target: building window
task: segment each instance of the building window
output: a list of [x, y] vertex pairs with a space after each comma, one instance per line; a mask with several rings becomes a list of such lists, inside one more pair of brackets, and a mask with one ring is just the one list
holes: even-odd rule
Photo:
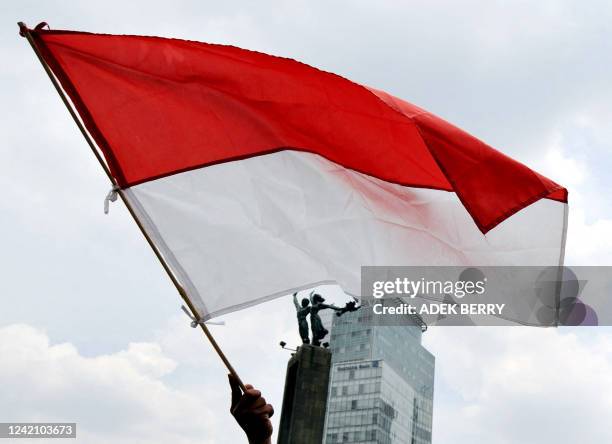
[[351, 403], [351, 410], [356, 410], [357, 408], [357, 400], [352, 400]]

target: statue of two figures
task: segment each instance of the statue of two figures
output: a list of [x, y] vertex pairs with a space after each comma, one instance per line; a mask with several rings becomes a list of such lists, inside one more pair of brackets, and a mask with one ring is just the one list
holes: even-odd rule
[[315, 294], [313, 290], [307, 298], [303, 298], [300, 305], [297, 299], [297, 292], [293, 294], [293, 300], [296, 310], [300, 336], [304, 344], [310, 344], [308, 329], [307, 315], [310, 315], [310, 319], [312, 335], [312, 345], [321, 346], [321, 340], [330, 332], [324, 327], [318, 312], [325, 309], [331, 309], [336, 311], [336, 315], [340, 316], [345, 313], [355, 311], [361, 307], [357, 305], [357, 300], [346, 303], [344, 308], [338, 307], [332, 304], [325, 304], [325, 300], [321, 295]]

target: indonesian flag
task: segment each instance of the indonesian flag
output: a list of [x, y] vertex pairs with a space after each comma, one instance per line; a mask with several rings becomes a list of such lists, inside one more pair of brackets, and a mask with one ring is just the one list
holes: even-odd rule
[[562, 263], [567, 219], [566, 189], [425, 110], [390, 95], [295, 61], [229, 46], [153, 37], [96, 34], [38, 29], [31, 32], [46, 61], [64, 88], [140, 221], [204, 320], [318, 284], [337, 283], [348, 293], [360, 295], [360, 267], [364, 265], [558, 265]]

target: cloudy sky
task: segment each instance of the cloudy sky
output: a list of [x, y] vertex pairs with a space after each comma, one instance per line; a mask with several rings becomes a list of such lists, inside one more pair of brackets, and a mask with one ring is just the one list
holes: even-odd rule
[[[0, 68], [2, 107], [0, 111], [0, 227], [2, 251], [0, 263], [0, 421], [78, 421], [78, 443], [192, 443], [245, 442], [228, 413], [229, 401], [225, 370], [199, 331], [192, 330], [180, 309], [179, 298], [120, 201], [104, 216], [101, 203], [110, 186], [25, 40], [18, 36], [16, 22], [22, 20], [32, 26], [45, 19], [52, 28], [165, 36], [231, 44], [293, 58], [385, 90], [440, 115], [569, 188], [571, 204], [566, 262], [570, 264], [612, 265], [612, 10], [612, 4], [604, 1], [335, 1], [109, 1], [2, 1], [0, 41], [4, 61]], [[608, 418], [612, 416], [612, 331], [608, 329], [450, 328], [430, 328], [423, 340], [437, 358], [434, 412], [434, 444], [612, 442]], [[283, 299], [225, 317], [226, 327], [211, 327], [244, 380], [257, 385], [280, 412], [287, 353], [276, 346], [281, 339], [294, 344], [298, 341], [291, 301]]]

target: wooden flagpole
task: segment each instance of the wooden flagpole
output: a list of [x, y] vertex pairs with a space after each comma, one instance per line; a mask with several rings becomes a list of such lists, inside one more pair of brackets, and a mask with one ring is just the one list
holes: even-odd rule
[[244, 384], [205, 324], [202, 320], [198, 312], [182, 287], [172, 272], [159, 250], [150, 237], [137, 217], [129, 201], [119, 187], [115, 179], [111, 173], [103, 158], [77, 114], [55, 76], [45, 61], [30, 32], [25, 23], [19, 21], [20, 34], [27, 39], [52, 83], [93, 153], [105, 172], [108, 178], [119, 195], [140, 230], [181, 297], [192, 313], [195, 320], [200, 326], [204, 333], [230, 373], [238, 382], [243, 392], [247, 391]]

